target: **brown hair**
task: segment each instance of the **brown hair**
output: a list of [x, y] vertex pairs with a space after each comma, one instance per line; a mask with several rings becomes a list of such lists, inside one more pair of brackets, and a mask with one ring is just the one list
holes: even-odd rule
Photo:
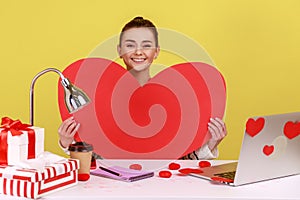
[[126, 30], [128, 30], [132, 28], [148, 28], [153, 32], [155, 39], [156, 47], [158, 47], [158, 32], [154, 24], [149, 20], [145, 19], [142, 17], [135, 17], [135, 18], [128, 22], [122, 29], [119, 40], [121, 46], [121, 41], [123, 34]]

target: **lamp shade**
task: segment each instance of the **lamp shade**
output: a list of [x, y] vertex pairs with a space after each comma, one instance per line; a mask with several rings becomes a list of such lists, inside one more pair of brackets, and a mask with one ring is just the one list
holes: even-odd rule
[[54, 68], [48, 68], [38, 73], [33, 79], [31, 83], [30, 92], [30, 124], [34, 126], [34, 88], [36, 80], [42, 75], [50, 71], [55, 72], [60, 75], [61, 81], [62, 86], [64, 87], [65, 95], [65, 103], [69, 113], [73, 113], [77, 111], [87, 105], [90, 101], [89, 97], [80, 89], [75, 86], [66, 78], [63, 75], [60, 71]]
[[61, 82], [64, 87], [64, 91], [65, 93], [64, 97], [65, 99], [65, 103], [69, 113], [73, 113], [77, 111], [82, 108], [90, 102], [90, 100], [88, 96], [80, 89], [74, 85], [70, 83], [68, 79], [66, 78], [61, 80], [63, 81]]

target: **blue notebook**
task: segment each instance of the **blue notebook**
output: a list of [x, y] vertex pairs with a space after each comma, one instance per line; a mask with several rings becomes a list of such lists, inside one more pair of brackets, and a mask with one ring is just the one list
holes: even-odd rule
[[154, 172], [148, 171], [136, 170], [122, 167], [118, 166], [113, 166], [109, 167], [106, 168], [102, 167], [101, 167], [98, 169], [94, 170], [90, 172], [92, 175], [104, 177], [114, 179], [123, 181], [130, 182], [136, 181], [152, 177], [154, 176]]

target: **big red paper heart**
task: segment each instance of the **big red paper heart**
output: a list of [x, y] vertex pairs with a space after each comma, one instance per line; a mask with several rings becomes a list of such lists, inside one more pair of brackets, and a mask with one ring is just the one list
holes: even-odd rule
[[265, 123], [265, 119], [263, 118], [259, 118], [255, 120], [256, 119], [250, 118], [247, 121], [246, 126], [246, 130], [247, 134], [251, 136], [252, 137], [256, 136], [263, 128]]
[[268, 146], [270, 145], [265, 145], [263, 149], [263, 153], [268, 156], [272, 154], [274, 150], [274, 146], [272, 145]]
[[295, 122], [289, 121], [285, 124], [284, 129], [284, 134], [287, 138], [292, 139], [298, 136], [299, 134], [300, 136], [300, 122]]
[[[110, 60], [99, 58], [87, 58], [74, 62], [64, 70], [63, 74], [67, 77], [77, 86], [87, 93], [93, 102], [73, 115], [81, 125], [76, 138], [92, 144], [96, 153], [106, 158], [129, 158], [176, 159], [201, 147], [211, 137], [207, 132], [207, 125], [210, 117], [217, 117], [222, 118], [224, 113], [226, 100], [226, 91], [224, 79], [217, 69], [209, 65], [198, 62], [178, 64], [165, 69], [149, 80], [147, 84], [141, 87], [133, 76], [120, 65]], [[58, 96], [60, 112], [63, 120], [70, 116], [65, 107], [63, 99], [64, 95], [62, 87], [59, 85]]]

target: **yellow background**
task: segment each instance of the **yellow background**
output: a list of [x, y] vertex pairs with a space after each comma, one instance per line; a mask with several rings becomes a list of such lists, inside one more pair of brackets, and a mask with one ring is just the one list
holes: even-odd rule
[[[14, 119], [20, 119], [24, 122], [29, 123], [29, 89], [32, 78], [39, 72], [48, 67], [55, 67], [62, 70], [72, 62], [85, 57], [100, 43], [110, 37], [119, 33], [122, 26], [134, 17], [140, 15], [150, 19], [160, 28], [168, 28], [186, 34], [204, 47], [226, 79], [228, 92], [228, 99], [225, 120], [228, 130], [228, 136], [220, 145], [220, 159], [237, 159], [240, 147], [246, 119], [250, 116], [298, 111], [300, 107], [299, 83], [300, 67], [299, 51], [300, 47], [300, 1], [296, 0], [275, 1], [271, 0], [256, 0], [242, 1], [238, 0], [202, 1], [197, 0], [185, 1], [164, 1], [160, 0], [142, 1], [115, 1], [102, 1], [98, 0], [80, 1], [73, 0], [61, 1], [56, 0], [48, 1], [2, 1], [0, 5], [0, 74], [1, 99], [0, 108], [0, 117], [8, 116]], [[36, 108], [35, 125], [46, 128], [45, 150], [63, 155], [57, 144], [57, 129], [61, 122], [57, 104], [57, 85], [58, 75], [49, 73], [38, 79], [35, 90]]]

